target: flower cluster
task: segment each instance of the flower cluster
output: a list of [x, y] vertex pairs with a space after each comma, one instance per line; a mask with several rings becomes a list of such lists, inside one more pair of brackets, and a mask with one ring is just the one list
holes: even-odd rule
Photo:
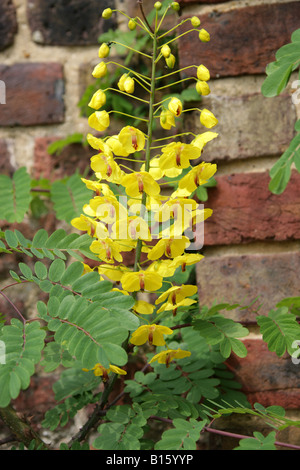
[[[129, 340], [135, 347], [147, 343], [154, 346], [166, 346], [166, 337], [174, 334], [172, 329], [159, 323], [160, 314], [175, 316], [179, 307], [188, 307], [197, 301], [192, 298], [198, 292], [195, 285], [173, 285], [165, 290], [165, 279], [172, 277], [179, 266], [184, 271], [187, 265], [198, 263], [203, 257], [200, 253], [188, 253], [191, 242], [190, 233], [195, 234], [195, 226], [213, 214], [210, 209], [203, 209], [193, 198], [194, 191], [212, 178], [216, 171], [216, 165], [202, 161], [193, 167], [192, 161], [199, 160], [207, 143], [219, 135], [211, 130], [218, 122], [213, 113], [206, 108], [198, 110], [200, 122], [205, 129], [199, 134], [188, 133], [157, 139], [153, 138], [153, 124], [156, 119], [164, 131], [176, 128], [177, 121], [184, 112], [196, 110], [184, 109], [183, 104], [176, 96], [155, 102], [155, 92], [160, 89], [158, 82], [166, 76], [172, 77], [173, 72], [166, 75], [156, 74], [159, 62], [163, 61], [165, 67], [173, 70], [176, 60], [172, 50], [174, 38], [163, 42], [168, 34], [160, 32], [161, 22], [169, 9], [178, 10], [178, 2], [171, 2], [159, 21], [158, 11], [163, 7], [158, 1], [154, 7], [156, 11], [155, 25], [153, 29], [144, 19], [127, 17], [129, 29], [140, 28], [153, 39], [153, 53], [147, 56], [151, 62], [151, 74], [147, 76], [119, 65], [125, 69], [116, 87], [112, 92], [128, 95], [134, 100], [136, 87], [141, 86], [149, 95], [144, 101], [148, 106], [147, 132], [132, 125], [125, 125], [117, 134], [105, 135], [110, 123], [110, 112], [102, 109], [106, 103], [106, 90], [99, 89], [92, 97], [89, 104], [93, 111], [88, 120], [89, 125], [96, 133], [95, 137], [91, 132], [87, 136], [88, 144], [96, 151], [91, 160], [91, 167], [96, 177], [92, 180], [82, 179], [88, 188], [94, 191], [94, 197], [83, 208], [83, 215], [72, 220], [72, 225], [79, 230], [87, 232], [93, 239], [90, 249], [99, 259], [98, 273], [117, 284], [117, 289], [125, 295], [133, 295], [135, 302], [132, 312], [140, 318], [141, 325], [134, 331]], [[196, 75], [190, 78], [196, 81], [195, 88], [200, 95], [207, 95], [210, 91], [208, 83], [210, 76], [208, 69], [202, 64], [194, 67]], [[104, 61], [110, 54], [111, 44], [103, 43], [99, 49], [100, 63], [94, 68], [92, 75], [97, 78], [105, 76], [108, 72], [109, 61]], [[172, 360], [190, 356], [189, 351], [167, 349], [155, 355], [151, 360], [168, 365]], [[209, 32], [199, 28], [200, 20], [193, 16], [190, 20], [193, 31], [199, 31], [199, 41], [206, 42], [210, 40]], [[165, 178], [178, 178], [178, 188], [167, 195], [162, 189], [166, 183]], [[139, 299], [139, 292], [157, 293], [158, 297], [154, 304]], [[107, 378], [108, 371], [116, 372], [115, 365], [106, 370], [98, 363], [94, 368], [94, 373]], [[134, 266], [130, 269], [123, 261], [124, 253], [133, 251], [135, 256]], [[102, 14], [103, 18], [108, 18], [114, 13], [109, 7]], [[117, 185], [119, 189], [118, 194], [111, 189]], [[189, 142], [183, 141], [182, 135], [190, 138]], [[138, 168], [129, 165], [133, 161]], [[151, 314], [151, 322], [146, 318]], [[120, 369], [116, 373], [125, 373]], [[142, 255], [146, 258], [141, 262]]]

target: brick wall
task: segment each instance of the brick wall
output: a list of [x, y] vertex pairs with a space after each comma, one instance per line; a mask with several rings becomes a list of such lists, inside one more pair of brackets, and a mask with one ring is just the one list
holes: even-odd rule
[[[178, 41], [180, 65], [204, 63], [209, 69], [212, 77], [210, 82], [211, 94], [203, 99], [203, 106], [213, 111], [219, 119], [219, 138], [210, 143], [203, 155], [204, 160], [218, 163], [217, 186], [209, 191], [208, 207], [214, 208], [214, 216], [206, 222], [205, 235], [204, 260], [197, 266], [197, 279], [201, 303], [208, 305], [215, 301], [238, 302], [251, 301], [259, 295], [262, 306], [258, 313], [265, 314], [282, 298], [299, 294], [298, 276], [300, 265], [299, 249], [300, 229], [300, 177], [295, 172], [285, 192], [277, 197], [268, 191], [268, 171], [288, 145], [293, 135], [293, 126], [300, 112], [293, 103], [289, 89], [277, 98], [269, 99], [263, 97], [260, 91], [266, 64], [274, 59], [275, 51], [290, 40], [291, 33], [299, 27], [300, 1], [258, 0], [221, 1], [215, 0], [181, 0], [182, 17], [196, 15], [211, 35], [211, 43], [195, 45], [190, 36], [184, 36]], [[71, 0], [66, 4], [49, 0], [2, 0], [0, 7], [0, 79], [6, 82], [6, 105], [0, 105], [0, 167], [2, 173], [10, 174], [19, 167], [25, 165], [34, 177], [44, 176], [51, 178], [72, 173], [76, 167], [83, 168], [89, 164], [90, 152], [76, 145], [68, 147], [59, 158], [48, 156], [47, 145], [54, 140], [76, 132], [86, 134], [89, 130], [86, 119], [81, 117], [77, 104], [97, 58], [97, 38], [100, 32], [116, 26], [112, 21], [102, 22], [100, 12], [115, 2], [132, 15], [135, 9], [134, 0]], [[230, 358], [228, 365], [236, 374], [251, 402], [258, 401], [264, 405], [279, 404], [295, 412], [300, 409], [299, 370], [288, 357], [278, 358], [268, 351], [255, 326], [255, 312], [251, 309], [242, 312], [236, 311], [231, 312], [232, 317], [249, 327], [251, 334], [245, 341], [249, 352], [246, 359]], [[184, 125], [200, 132], [197, 114], [187, 116]], [[155, 2], [144, 0], [146, 11]]]

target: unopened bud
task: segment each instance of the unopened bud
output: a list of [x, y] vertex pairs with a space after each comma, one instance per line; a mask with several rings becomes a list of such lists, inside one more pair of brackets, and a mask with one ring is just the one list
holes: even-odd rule
[[210, 89], [209, 86], [206, 81], [204, 81], [198, 80], [196, 85], [196, 89], [198, 93], [199, 94], [205, 96], [209, 94], [210, 93]]
[[108, 56], [110, 51], [110, 50], [109, 46], [105, 43], [104, 43], [100, 46], [99, 51], [98, 55], [99, 57], [100, 58], [104, 58]]
[[158, 11], [162, 8], [162, 6], [161, 2], [157, 1], [159, 2], [157, 2], [154, 4], [154, 8]]
[[180, 6], [178, 2], [172, 2], [171, 4], [171, 8], [176, 11], [179, 11], [180, 10]]
[[133, 31], [134, 30], [135, 30], [137, 24], [136, 23], [133, 19], [130, 19], [128, 23], [128, 28]]
[[102, 13], [102, 17], [105, 19], [109, 19], [112, 15], [112, 10], [109, 8], [105, 9]]
[[193, 27], [197, 28], [200, 24], [200, 19], [198, 17], [194, 16], [191, 19], [191, 23]]
[[172, 69], [174, 67], [176, 60], [174, 55], [172, 54], [170, 54], [165, 60], [168, 67], [168, 68]]
[[170, 57], [171, 51], [170, 47], [166, 44], [162, 46], [161, 51], [162, 55], [166, 58]]
[[199, 38], [201, 42], [209, 42], [210, 40], [210, 35], [205, 29], [201, 29], [199, 33]]

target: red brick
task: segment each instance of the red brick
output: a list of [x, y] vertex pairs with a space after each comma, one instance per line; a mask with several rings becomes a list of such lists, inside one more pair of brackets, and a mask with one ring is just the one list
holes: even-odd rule
[[[296, 1], [282, 4], [258, 5], [232, 9], [224, 12], [215, 11], [199, 16], [201, 23], [200, 27], [205, 29], [211, 34], [211, 42], [203, 44], [199, 41], [197, 33], [186, 34], [179, 39], [179, 48], [180, 66], [185, 67], [191, 64], [204, 64], [210, 71], [212, 77], [221, 77], [264, 73], [266, 65], [275, 59], [274, 53], [283, 45], [290, 42], [292, 32], [299, 27], [300, 3]], [[180, 28], [180, 33], [187, 31], [190, 26], [188, 21]], [[195, 74], [195, 69], [184, 72], [191, 75]], [[198, 46], [194, 47], [197, 40]]]
[[[222, 312], [228, 317], [246, 324], [256, 323], [256, 316], [268, 314], [269, 310], [275, 308], [277, 303], [285, 297], [299, 296], [299, 286], [298, 277], [294, 274], [300, 271], [300, 254], [296, 252], [285, 252], [287, 253], [254, 254], [227, 256], [206, 256], [197, 266], [196, 271], [199, 296], [201, 304], [211, 307], [215, 303], [227, 302], [233, 304], [238, 303], [243, 306], [250, 306], [245, 310], [236, 309]], [[249, 305], [256, 299], [255, 303]]]
[[52, 62], [54, 63], [20, 63], [9, 66], [0, 65], [0, 77], [6, 84], [6, 105], [1, 105], [0, 126], [28, 126], [61, 123], [64, 121], [64, 104], [63, 100], [64, 86], [63, 68], [61, 64]]
[[251, 404], [258, 402], [264, 406], [276, 405], [284, 407], [286, 409], [295, 409], [300, 408], [300, 397], [299, 390], [300, 386], [299, 371], [299, 366], [292, 363], [291, 357], [287, 355], [279, 358], [275, 353], [269, 351], [267, 345], [263, 340], [257, 339], [245, 339], [244, 343], [247, 349], [248, 353], [245, 358], [239, 358], [233, 354], [226, 363], [235, 375], [236, 379], [242, 386], [242, 390], [246, 395]]
[[30, 0], [27, 10], [28, 22], [32, 32], [33, 41], [46, 45], [75, 46], [94, 45], [98, 45], [98, 36], [109, 29], [116, 27], [114, 14], [110, 20], [104, 20], [101, 15], [102, 11], [108, 7], [114, 9], [114, 1], [108, 0], [70, 0], [66, 2], [54, 2], [51, 0]]
[[12, 45], [14, 40], [14, 37], [18, 29], [16, 15], [16, 10], [12, 0], [1, 0], [0, 9], [0, 51]]
[[[201, 102], [201, 108], [206, 108], [212, 111], [219, 121], [217, 125], [213, 130], [219, 134], [217, 138], [210, 142], [205, 148], [203, 158], [207, 161], [213, 162], [244, 159], [248, 158], [275, 155], [281, 155], [286, 149], [294, 136], [294, 125], [297, 119], [295, 109], [289, 95], [283, 94], [273, 99], [267, 98], [258, 93], [246, 94], [239, 96], [231, 96], [212, 93], [211, 96], [204, 97]], [[185, 130], [194, 129], [195, 134], [205, 131], [199, 120], [199, 112], [185, 115], [184, 126]]]
[[204, 246], [239, 244], [257, 241], [277, 241], [298, 240], [300, 236], [300, 175], [294, 170], [288, 185], [282, 195], [274, 195], [269, 191], [268, 186], [270, 180], [268, 172], [234, 174], [225, 176], [216, 177], [217, 186], [209, 190], [209, 197], [207, 206], [213, 209], [213, 215], [204, 222]]
[[59, 178], [63, 178], [67, 176], [71, 176], [76, 170], [82, 175], [90, 166], [90, 157], [95, 154], [95, 150], [88, 146], [84, 146], [79, 143], [70, 144], [65, 147], [60, 153], [51, 155], [47, 151], [49, 145], [60, 138], [56, 137], [42, 137], [40, 138], [36, 138], [35, 143], [34, 154], [33, 177], [37, 179], [40, 178], [46, 178], [52, 181]]

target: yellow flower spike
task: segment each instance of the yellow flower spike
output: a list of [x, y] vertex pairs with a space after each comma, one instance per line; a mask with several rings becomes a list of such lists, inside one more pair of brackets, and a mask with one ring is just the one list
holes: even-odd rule
[[170, 56], [171, 52], [171, 50], [169, 46], [167, 45], [169, 44], [164, 44], [161, 49], [161, 55], [162, 53], [163, 57], [168, 58]]
[[159, 290], [161, 288], [163, 279], [160, 275], [150, 272], [141, 270], [138, 272], [130, 272], [124, 274], [121, 280], [122, 286], [124, 290], [130, 292], [143, 291], [147, 291], [151, 292]]
[[125, 187], [127, 195], [133, 198], [137, 197], [144, 192], [148, 195], [153, 197], [157, 196], [160, 192], [160, 186], [149, 173], [144, 171], [136, 172], [130, 174], [126, 174], [121, 181], [121, 185]]
[[202, 154], [199, 148], [191, 144], [186, 144], [179, 142], [172, 142], [162, 149], [162, 154], [159, 160], [159, 166], [162, 170], [177, 169], [184, 169], [190, 167], [190, 159], [196, 159]]
[[110, 123], [110, 120], [109, 115], [107, 111], [103, 110], [104, 111], [96, 111], [92, 114], [89, 116], [88, 121], [89, 126], [96, 130], [101, 132], [105, 130], [109, 127]]
[[133, 94], [134, 93], [134, 89], [135, 83], [133, 78], [129, 77], [127, 77], [124, 81], [123, 85], [124, 87], [125, 92], [129, 94]]
[[150, 325], [141, 325], [138, 329], [134, 331], [130, 339], [131, 343], [137, 346], [144, 344], [148, 341], [150, 345], [161, 346], [165, 345], [164, 335], [170, 335], [174, 332], [169, 328], [161, 325], [152, 324]]
[[179, 181], [179, 189], [186, 189], [192, 193], [192, 192], [196, 190], [198, 186], [202, 185], [207, 183], [210, 178], [214, 175], [217, 169], [216, 164], [202, 162], [202, 163], [193, 168]]
[[148, 254], [148, 259], [152, 261], [156, 260], [160, 258], [165, 255], [169, 258], [174, 258], [182, 254], [186, 248], [190, 245], [189, 239], [185, 236], [181, 236], [180, 238], [160, 239], [156, 244], [151, 250]]
[[201, 42], [209, 42], [210, 40], [210, 35], [206, 30], [202, 28], [199, 33], [199, 38]]
[[143, 300], [140, 300], [136, 301], [133, 307], [133, 310], [137, 313], [145, 315], [149, 315], [153, 313], [154, 309], [154, 306], [151, 304]]
[[197, 67], [197, 76], [198, 80], [203, 81], [208, 81], [210, 78], [210, 73], [208, 69], [203, 65], [202, 64]]
[[144, 219], [138, 216], [130, 216], [123, 219], [119, 219], [112, 225], [111, 230], [111, 237], [115, 239], [121, 239], [125, 240], [129, 239], [134, 240], [140, 239], [148, 241], [151, 241], [152, 239], [148, 224]]
[[99, 258], [107, 263], [114, 263], [114, 260], [121, 262], [124, 260], [121, 254], [121, 248], [119, 244], [113, 241], [109, 238], [101, 240], [94, 240], [90, 246], [90, 250], [94, 253], [98, 255]]
[[205, 133], [199, 134], [192, 140], [191, 144], [197, 147], [202, 151], [204, 147], [208, 142], [212, 140], [218, 136], [218, 133], [217, 133], [210, 131], [206, 131]]
[[163, 109], [160, 115], [160, 123], [161, 127], [167, 130], [170, 130], [171, 128], [171, 127], [175, 126], [175, 118], [174, 113], [173, 113], [168, 109]]
[[106, 97], [105, 93], [101, 90], [96, 91], [88, 104], [88, 106], [92, 108], [97, 110], [99, 109], [106, 104]]
[[110, 148], [115, 156], [122, 156], [127, 157], [129, 154], [129, 152], [125, 150], [125, 149], [119, 140], [118, 135], [112, 135], [114, 136], [110, 136], [106, 141], [106, 143]]
[[95, 78], [103, 78], [107, 73], [107, 66], [105, 62], [101, 62], [95, 66], [92, 72], [92, 76]]
[[156, 305], [163, 302], [167, 299], [167, 302], [172, 304], [175, 305], [187, 297], [189, 297], [196, 294], [198, 290], [197, 286], [193, 285], [184, 285], [184, 284], [180, 286], [173, 286], [167, 290], [156, 299], [155, 303]]
[[98, 53], [99, 58], [105, 58], [109, 55], [110, 51], [110, 49], [108, 45], [109, 44], [103, 43], [100, 47]]
[[166, 367], [169, 367], [171, 361], [175, 359], [180, 359], [191, 356], [191, 352], [178, 348], [177, 350], [169, 349], [168, 349], [157, 354], [153, 356], [149, 362], [150, 363], [152, 363], [156, 361], [160, 364], [166, 364]]
[[210, 94], [210, 88], [206, 81], [202, 81], [198, 80], [196, 84], [196, 90], [199, 95], [206, 96]]
[[138, 151], [143, 150], [145, 145], [145, 137], [142, 131], [132, 126], [125, 126], [120, 132], [118, 136], [120, 142], [123, 146], [123, 147], [129, 154]]
[[178, 98], [174, 97], [169, 101], [168, 107], [169, 111], [173, 113], [176, 117], [179, 117], [181, 114], [183, 108], [182, 103]]
[[203, 109], [200, 114], [200, 120], [201, 124], [205, 126], [207, 128], [211, 128], [218, 124], [218, 120], [211, 111], [207, 110], [208, 109]]

